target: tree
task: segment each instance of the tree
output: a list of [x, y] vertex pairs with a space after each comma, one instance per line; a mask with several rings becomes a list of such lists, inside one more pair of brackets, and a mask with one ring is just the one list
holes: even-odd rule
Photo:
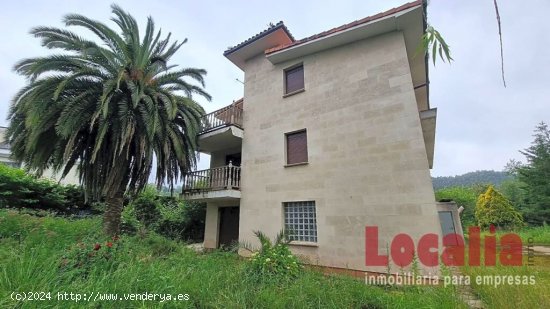
[[526, 208], [525, 202], [526, 198], [525, 189], [525, 184], [518, 180], [516, 177], [503, 181], [498, 188], [499, 190], [520, 212], [525, 213]]
[[457, 203], [458, 206], [464, 207], [464, 211], [462, 212], [460, 216], [463, 226], [467, 226], [474, 225], [475, 221], [474, 212], [477, 198], [479, 194], [472, 187], [460, 186], [453, 186], [440, 189], [435, 192], [436, 200], [440, 201], [445, 200], [451, 200]]
[[27, 85], [18, 92], [13, 100], [9, 115], [10, 123], [7, 133], [14, 157], [39, 176], [46, 168], [52, 168], [64, 177], [73, 166], [77, 166], [87, 199], [104, 200], [107, 204], [104, 216], [104, 230], [108, 235], [118, 234], [124, 194], [134, 195], [146, 185], [155, 160], [157, 186], [168, 183], [172, 186], [177, 178], [196, 166], [197, 133], [204, 110], [193, 98], [194, 93], [210, 100], [210, 96], [203, 90], [205, 70], [193, 68], [178, 68], [168, 62], [186, 41], [170, 43], [171, 33], [161, 39], [161, 31], [156, 32], [152, 17], [148, 18], [144, 36], [141, 41], [137, 22], [133, 17], [116, 5], [112, 5], [113, 21], [120, 29], [120, 34], [103, 23], [77, 14], [66, 15], [63, 20], [65, 25], [85, 28], [94, 34], [98, 42], [86, 39], [68, 30], [49, 27], [32, 28], [31, 34], [40, 39], [46, 48], [66, 51], [51, 55], [23, 60], [15, 65], [15, 71], [28, 79]]
[[550, 222], [550, 129], [546, 123], [542, 122], [535, 128], [534, 140], [530, 147], [521, 152], [527, 158], [527, 163], [523, 165], [518, 165], [516, 169], [519, 180], [525, 184], [524, 189], [526, 192], [526, 201], [525, 214], [527, 221], [532, 224], [541, 224]]
[[476, 205], [475, 216], [479, 226], [483, 228], [487, 228], [491, 225], [508, 229], [518, 227], [523, 224], [523, 219], [520, 213], [515, 209], [508, 199], [507, 199], [490, 185], [485, 192], [479, 196]]

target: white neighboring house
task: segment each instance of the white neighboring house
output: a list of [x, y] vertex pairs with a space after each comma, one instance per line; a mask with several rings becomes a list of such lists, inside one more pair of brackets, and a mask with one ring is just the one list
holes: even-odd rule
[[[21, 165], [17, 162], [10, 158], [11, 155], [10, 146], [5, 139], [5, 132], [7, 128], [0, 126], [0, 164], [5, 164], [14, 167], [20, 167]], [[59, 182], [62, 184], [70, 184], [79, 185], [79, 180], [78, 175], [74, 167], [64, 179], [60, 180], [60, 175], [55, 175], [52, 170], [49, 169], [44, 172], [42, 177], [51, 179]]]

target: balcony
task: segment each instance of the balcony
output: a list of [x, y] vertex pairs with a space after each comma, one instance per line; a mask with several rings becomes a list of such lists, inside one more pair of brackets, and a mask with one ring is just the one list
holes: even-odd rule
[[242, 99], [230, 105], [215, 111], [206, 115], [202, 117], [202, 121], [200, 134], [203, 134], [224, 127], [232, 125], [236, 126], [242, 129], [242, 115], [243, 117]]
[[243, 101], [241, 100], [223, 108], [203, 116], [201, 120], [201, 129], [199, 133], [199, 147], [200, 151], [209, 154], [221, 150], [240, 147], [242, 143], [243, 133]]
[[186, 199], [193, 200], [216, 200], [220, 201], [227, 200], [236, 200], [240, 199], [240, 187], [241, 171], [239, 166], [234, 166], [230, 163], [229, 165], [203, 170], [192, 172], [186, 175], [183, 182], [183, 195]]

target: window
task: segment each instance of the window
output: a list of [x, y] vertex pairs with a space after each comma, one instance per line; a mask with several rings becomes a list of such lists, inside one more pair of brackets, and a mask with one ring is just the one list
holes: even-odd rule
[[286, 164], [290, 165], [291, 164], [307, 163], [307, 134], [305, 129], [301, 131], [284, 134], [286, 135]]
[[285, 94], [290, 94], [304, 89], [304, 75], [303, 64], [298, 66], [292, 67], [284, 71], [285, 83]]
[[284, 203], [285, 232], [288, 233], [289, 240], [294, 241], [317, 242], [316, 210], [314, 201], [307, 201], [303, 202], [288, 202]]

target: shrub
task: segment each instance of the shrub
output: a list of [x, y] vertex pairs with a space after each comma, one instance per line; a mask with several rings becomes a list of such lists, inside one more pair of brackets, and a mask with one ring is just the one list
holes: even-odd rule
[[162, 219], [159, 221], [155, 231], [160, 234], [166, 237], [192, 242], [202, 242], [204, 235], [204, 229], [206, 213], [206, 208], [204, 203], [200, 203], [187, 201], [183, 201], [177, 198], [170, 198], [165, 197], [161, 198], [161, 215]]
[[85, 203], [85, 197], [83, 189], [79, 186], [75, 185], [63, 185], [65, 186], [57, 185], [63, 189], [63, 192], [65, 204], [68, 207], [76, 209], [92, 209], [91, 205]]
[[506, 229], [510, 229], [522, 226], [523, 224], [523, 219], [521, 215], [513, 206], [508, 199], [507, 199], [490, 185], [484, 193], [479, 196], [476, 207], [475, 216], [479, 226], [483, 228], [486, 228], [492, 225]]
[[80, 187], [72, 185], [65, 186], [48, 179], [40, 179], [26, 173], [21, 169], [13, 168], [0, 163], [0, 208], [27, 208], [39, 210], [50, 210], [64, 214], [73, 214], [85, 209], [89, 210], [90, 206], [85, 203], [84, 195], [83, 191]]
[[134, 207], [130, 204], [131, 205], [126, 205], [126, 206], [123, 210], [121, 216], [121, 226], [120, 224], [121, 233], [129, 235], [135, 235], [138, 230], [141, 226], [141, 224], [137, 218], [136, 217], [135, 211]]
[[203, 240], [205, 219], [206, 215], [206, 208], [204, 203], [200, 203], [185, 201], [177, 197], [163, 196], [159, 196], [157, 191], [150, 186], [125, 208], [122, 215], [122, 224], [121, 228], [124, 233], [135, 234], [139, 229], [144, 227], [161, 235], [173, 239], [194, 242], [200, 242]]
[[131, 202], [131, 206], [133, 207], [136, 218], [148, 228], [154, 228], [154, 225], [157, 224], [161, 217], [160, 209], [161, 205], [157, 197], [157, 193], [155, 189], [148, 186], [135, 200]]
[[62, 257], [59, 267], [62, 272], [72, 278], [85, 278], [95, 269], [102, 271], [108, 270], [120, 263], [120, 255], [124, 253], [124, 247], [123, 242], [116, 236], [106, 241], [92, 241], [80, 242], [68, 249]]
[[285, 280], [297, 277], [299, 274], [302, 267], [298, 260], [291, 252], [288, 246], [289, 241], [283, 232], [280, 232], [273, 243], [266, 235], [259, 231], [254, 232], [261, 244], [261, 247], [259, 251], [254, 252], [247, 266], [247, 273], [254, 279], [263, 281], [266, 280]]

